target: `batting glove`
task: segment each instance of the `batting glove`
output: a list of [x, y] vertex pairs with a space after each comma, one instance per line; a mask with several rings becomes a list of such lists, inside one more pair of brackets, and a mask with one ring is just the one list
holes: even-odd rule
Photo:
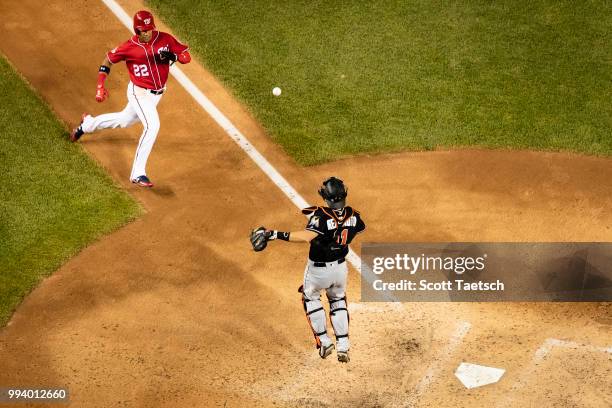
[[172, 62], [176, 62], [177, 58], [177, 55], [169, 51], [163, 50], [160, 52], [161, 59], [167, 59], [171, 61]]
[[107, 99], [109, 95], [108, 91], [103, 87], [98, 86], [96, 91], [96, 95], [95, 97], [97, 102], [101, 103]]

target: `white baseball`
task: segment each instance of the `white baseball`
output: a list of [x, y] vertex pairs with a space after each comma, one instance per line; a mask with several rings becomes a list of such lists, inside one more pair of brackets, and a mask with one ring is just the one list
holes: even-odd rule
[[282, 91], [281, 92], [281, 88], [277, 87], [274, 87], [272, 91], [273, 95], [276, 96], [280, 96]]

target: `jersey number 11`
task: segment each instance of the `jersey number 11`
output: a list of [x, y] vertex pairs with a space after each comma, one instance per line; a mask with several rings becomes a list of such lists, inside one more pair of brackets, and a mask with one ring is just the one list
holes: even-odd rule
[[341, 245], [345, 245], [347, 244], [348, 236], [348, 229], [342, 229], [339, 236], [337, 236], [337, 243]]

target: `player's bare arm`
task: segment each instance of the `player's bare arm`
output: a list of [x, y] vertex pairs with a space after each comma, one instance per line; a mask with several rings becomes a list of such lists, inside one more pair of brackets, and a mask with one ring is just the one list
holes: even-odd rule
[[300, 230], [288, 233], [289, 235], [289, 242], [309, 243], [318, 235], [315, 232], [306, 230]]
[[104, 59], [101, 64], [101, 66], [105, 66], [109, 68], [110, 68], [112, 63], [110, 61], [106, 55], [105, 55]]

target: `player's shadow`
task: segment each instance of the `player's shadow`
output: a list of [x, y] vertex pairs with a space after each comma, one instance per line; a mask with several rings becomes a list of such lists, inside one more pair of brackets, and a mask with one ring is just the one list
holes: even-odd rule
[[135, 143], [124, 136], [109, 136], [97, 135], [87, 135], [83, 137], [80, 141], [81, 144], [86, 145], [97, 145], [97, 144], [125, 146], [126, 145], [132, 145]]
[[170, 186], [166, 185], [162, 185], [156, 184], [151, 190], [152, 193], [158, 196], [167, 198], [169, 197], [173, 197], [176, 195], [174, 191]]

